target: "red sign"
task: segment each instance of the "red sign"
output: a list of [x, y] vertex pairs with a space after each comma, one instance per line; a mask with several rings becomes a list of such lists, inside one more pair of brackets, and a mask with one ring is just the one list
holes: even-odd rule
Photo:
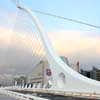
[[47, 76], [51, 76], [51, 74], [52, 74], [50, 69], [46, 69], [46, 74]]

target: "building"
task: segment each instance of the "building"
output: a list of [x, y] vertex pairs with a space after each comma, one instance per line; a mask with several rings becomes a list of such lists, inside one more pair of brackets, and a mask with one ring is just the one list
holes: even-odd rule
[[80, 72], [80, 62], [78, 61], [74, 64], [70, 64], [68, 58], [64, 56], [61, 56], [61, 59], [70, 67], [74, 70], [78, 72]]
[[46, 75], [46, 71], [49, 67], [49, 65], [47, 61], [43, 60], [41, 60], [34, 68], [30, 74], [28, 76], [28, 83], [40, 83], [45, 84], [47, 81]]
[[4, 74], [0, 75], [0, 86], [10, 86], [14, 85], [13, 80], [13, 76], [9, 74]]
[[96, 80], [100, 81], [100, 69], [98, 69], [94, 67], [93, 68], [92, 74], [93, 74], [92, 78]]
[[25, 83], [27, 83], [27, 77], [24, 75], [18, 75], [16, 78], [16, 76], [13, 78], [14, 86], [17, 81], [17, 85], [21, 85]]
[[78, 72], [80, 72], [80, 64], [78, 60], [76, 63], [71, 65], [71, 68]]
[[70, 65], [67, 57], [63, 56], [59, 57], [68, 65]]
[[[52, 74], [51, 70], [49, 66], [49, 64], [47, 60], [41, 60], [34, 68], [31, 72], [27, 77], [28, 79], [28, 83], [33, 83], [31, 84], [36, 83], [40, 83], [44, 84], [48, 83], [48, 80], [52, 80]], [[68, 58], [64, 56], [61, 56], [61, 58], [68, 66], [72, 67], [69, 63]], [[73, 69], [77, 71], [79, 71], [79, 62], [78, 62], [74, 65]]]
[[81, 69], [80, 73], [85, 76], [89, 78], [93, 78], [92, 70], [85, 70]]
[[[51, 80], [52, 73], [47, 60], [41, 60], [34, 68], [30, 74], [28, 76], [28, 83], [39, 83], [46, 84], [47, 83], [50, 78]], [[61, 56], [61, 58], [65, 63], [69, 65], [69, 63], [67, 57]]]
[[92, 70], [83, 70], [82, 68], [80, 73], [85, 76], [92, 79], [100, 81], [100, 69], [98, 69], [95, 67], [94, 66]]

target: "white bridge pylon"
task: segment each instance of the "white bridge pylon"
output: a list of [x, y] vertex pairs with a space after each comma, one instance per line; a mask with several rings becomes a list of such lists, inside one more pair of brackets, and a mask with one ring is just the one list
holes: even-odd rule
[[53, 48], [48, 38], [48, 37], [41, 24], [37, 17], [35, 16], [34, 12], [29, 9], [29, 8], [19, 5], [17, 5], [18, 8], [23, 11], [27, 13], [28, 13], [29, 16], [33, 21], [38, 31], [38, 33], [42, 41], [44, 48], [44, 49], [46, 52], [47, 59], [50, 65], [50, 67], [52, 71], [52, 75], [53, 79], [52, 82], [52, 86], [51, 88], [56, 90], [65, 91], [80, 92], [96, 93], [100, 93], [100, 82], [87, 78], [83, 76], [69, 67], [69, 66], [64, 63], [56, 53]]

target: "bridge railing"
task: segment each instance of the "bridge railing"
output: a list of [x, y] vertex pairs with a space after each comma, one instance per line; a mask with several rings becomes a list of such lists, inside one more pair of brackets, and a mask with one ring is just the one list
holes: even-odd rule
[[[3, 95], [11, 97], [18, 99], [27, 100], [50, 100], [48, 99], [42, 98], [31, 95], [27, 94], [24, 94], [12, 91], [8, 90], [8, 87], [4, 87], [6, 88], [1, 88], [0, 90], [0, 94]], [[10, 86], [9, 89], [11, 88]]]

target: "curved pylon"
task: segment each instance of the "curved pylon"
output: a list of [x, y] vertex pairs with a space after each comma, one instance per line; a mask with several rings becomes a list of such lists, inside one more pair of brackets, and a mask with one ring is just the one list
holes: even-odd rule
[[42, 24], [41, 26], [40, 22], [33, 12], [29, 9], [25, 7], [21, 7], [19, 4], [18, 8], [24, 11], [29, 14], [29, 15], [32, 19], [39, 33], [38, 33], [42, 41], [44, 48], [44, 49], [46, 52], [47, 58], [50, 65], [50, 67], [52, 71], [53, 75], [52, 73], [53, 81], [52, 80], [53, 87], [51, 88], [65, 91], [77, 92], [81, 92], [84, 93], [82, 92], [96, 93], [100, 93], [100, 82], [87, 78], [78, 73], [72, 69], [67, 65], [63, 62], [53, 49], [52, 46], [49, 41], [48, 37], [46, 33], [42, 27]]

